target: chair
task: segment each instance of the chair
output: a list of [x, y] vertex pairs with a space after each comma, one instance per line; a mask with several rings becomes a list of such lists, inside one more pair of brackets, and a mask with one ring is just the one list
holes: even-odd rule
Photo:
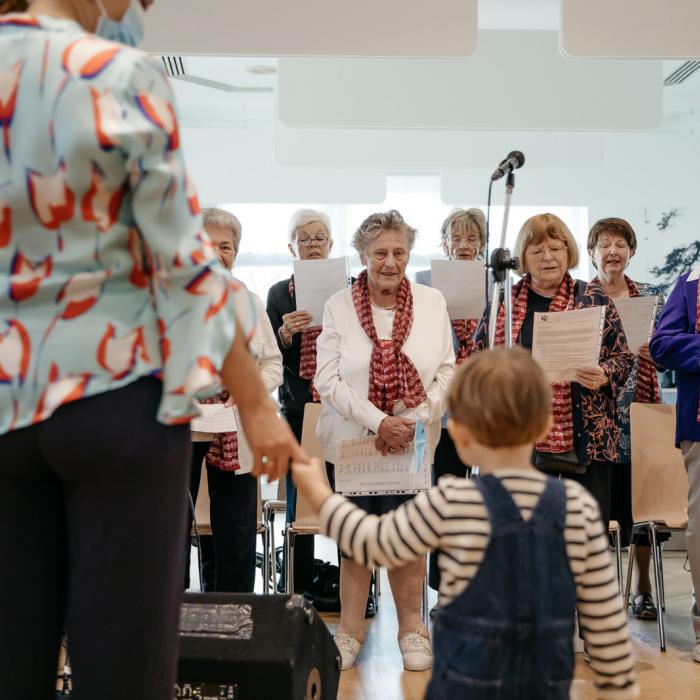
[[[199, 489], [195, 509], [192, 533], [196, 536], [211, 535], [210, 499], [209, 495], [206, 468], [202, 467], [201, 472]], [[269, 550], [269, 539], [270, 533], [262, 517], [262, 506], [260, 480], [257, 484], [257, 502], [256, 531], [262, 538], [264, 556], [262, 568], [263, 592], [269, 594], [269, 558], [267, 554]], [[201, 552], [198, 548], [198, 556], [201, 572]]]
[[619, 591], [621, 596], [623, 593], [623, 569], [622, 558], [621, 535], [621, 529], [619, 523], [614, 520], [610, 520], [608, 527], [608, 534], [612, 541], [616, 559], [616, 567]]
[[[659, 610], [658, 619], [660, 650], [666, 651], [665, 629], [664, 625], [665, 597], [663, 575], [662, 548], [657, 536], [658, 532], [682, 531], [686, 529], [688, 518], [688, 486], [687, 473], [679, 450], [675, 448], [675, 406], [633, 403], [631, 409], [632, 467], [632, 497], [633, 533], [647, 530], [650, 536], [656, 598]], [[630, 549], [625, 590], [625, 606], [629, 605], [629, 595], [636, 546], [632, 544]]]
[[[294, 568], [294, 549], [295, 541], [298, 536], [313, 536], [319, 534], [318, 518], [302, 494], [297, 492], [295, 519], [292, 523], [287, 523], [284, 534], [285, 588], [285, 594], [293, 594]], [[308, 456], [324, 461], [324, 452], [316, 437], [316, 427], [321, 410], [321, 405], [316, 403], [307, 403], [305, 407], [302, 432], [301, 446]]]
[[281, 512], [286, 515], [286, 478], [280, 478], [278, 482], [277, 498], [266, 500], [263, 504], [263, 522], [268, 532], [269, 551], [264, 552], [268, 562], [268, 570], [271, 574], [271, 583], [268, 579], [265, 590], [268, 593], [270, 582], [272, 586], [272, 593], [277, 594], [277, 577], [275, 535], [274, 527], [276, 514]]
[[[297, 492], [296, 513], [295, 521], [287, 525], [285, 530], [284, 557], [286, 566], [285, 575], [285, 594], [293, 593], [291, 582], [294, 580], [294, 544], [296, 537], [320, 534], [319, 525], [317, 516], [301, 493]], [[305, 407], [301, 446], [310, 457], [315, 457], [323, 461], [325, 460], [323, 449], [316, 436], [316, 427], [321, 411], [321, 404], [308, 403]], [[425, 557], [425, 574], [423, 582], [422, 603], [422, 612], [424, 620], [427, 625], [429, 612], [428, 606], [427, 557]], [[377, 599], [377, 608], [380, 592], [380, 579], [379, 570], [375, 570], [374, 574]]]

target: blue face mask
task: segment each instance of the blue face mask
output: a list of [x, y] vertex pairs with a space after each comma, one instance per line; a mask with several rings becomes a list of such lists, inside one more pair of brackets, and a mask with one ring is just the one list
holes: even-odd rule
[[136, 48], [142, 41], [144, 34], [144, 29], [142, 19], [136, 7], [136, 0], [132, 0], [128, 9], [120, 21], [115, 21], [109, 17], [101, 1], [96, 0], [96, 3], [101, 12], [101, 16], [97, 24], [95, 31], [95, 35], [107, 40], [113, 41], [128, 45]]

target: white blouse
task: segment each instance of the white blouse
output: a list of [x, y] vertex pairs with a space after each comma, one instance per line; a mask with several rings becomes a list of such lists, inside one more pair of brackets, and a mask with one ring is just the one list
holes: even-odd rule
[[[282, 384], [283, 372], [283, 361], [274, 332], [264, 306], [259, 296], [253, 292], [249, 291], [255, 310], [255, 333], [250, 344], [251, 352], [255, 355], [263, 382], [268, 392], [272, 393]], [[241, 468], [234, 473], [238, 475], [250, 473], [253, 467], [253, 456], [244, 433], [239, 431], [239, 461]], [[212, 439], [212, 434], [193, 432], [192, 437], [193, 441], [206, 441]]]
[[[317, 342], [317, 368], [315, 386], [321, 398], [322, 409], [317, 428], [317, 437], [324, 448], [326, 460], [333, 462], [336, 442], [377, 433], [381, 422], [387, 415], [368, 400], [370, 363], [372, 343], [360, 323], [352, 299], [352, 289], [348, 288], [334, 295], [325, 305], [322, 331]], [[439, 291], [411, 282], [413, 297], [413, 323], [402, 350], [414, 364], [425, 389], [427, 400], [415, 408], [406, 408], [398, 401], [393, 414], [424, 422], [430, 449], [434, 452], [440, 434], [440, 419], [445, 409], [447, 388], [455, 370], [455, 358], [452, 340], [452, 330], [443, 296]], [[373, 308], [372, 312], [378, 337], [385, 340], [391, 337], [394, 312]]]

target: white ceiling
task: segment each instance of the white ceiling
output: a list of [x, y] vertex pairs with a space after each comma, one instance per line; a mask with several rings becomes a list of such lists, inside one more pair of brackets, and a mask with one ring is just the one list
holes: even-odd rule
[[[662, 124], [643, 133], [617, 134], [613, 132], [522, 131], [411, 129], [412, 123], [396, 124], [393, 129], [287, 127], [278, 121], [278, 75], [257, 75], [249, 70], [258, 65], [279, 66], [279, 56], [186, 56], [182, 57], [188, 76], [233, 87], [235, 93], [180, 80], [173, 80], [186, 146], [199, 150], [192, 159], [204, 201], [229, 201], [222, 196], [225, 191], [240, 193], [239, 201], [326, 201], [366, 201], [371, 193], [373, 202], [381, 195], [381, 183], [387, 172], [443, 172], [443, 197], [448, 201], [482, 175], [481, 171], [510, 149], [519, 147], [526, 153], [534, 187], [534, 169], [549, 170], [541, 188], [533, 191], [532, 201], [541, 202], [554, 168], [562, 168], [557, 198], [568, 202], [574, 193], [583, 202], [594, 196], [600, 200], [616, 195], [609, 178], [631, 169], [639, 180], [628, 185], [625, 197], [631, 202], [637, 190], [643, 190], [646, 203], [657, 190], [660, 203], [669, 192], [679, 191], [669, 175], [679, 159], [691, 165], [700, 157], [700, 139], [693, 138], [700, 119], [700, 70], [681, 85], [662, 88]], [[479, 30], [559, 30], [560, 0], [478, 0]], [[327, 84], [320, 81], [304, 87], [311, 113], [314, 105], [333, 98]], [[483, 82], [475, 97], [485, 103], [502, 93], [508, 86]], [[655, 178], [643, 179], [646, 148], [655, 155]], [[681, 187], [682, 197], [690, 200], [700, 188], [700, 179]], [[591, 190], [583, 187], [594, 172], [612, 171]], [[552, 93], [551, 109], [565, 115], [569, 106]], [[661, 78], [670, 74], [682, 61], [662, 61]], [[208, 166], [215, 153], [231, 159], [228, 165]], [[568, 164], [573, 162], [578, 170], [569, 181], [564, 176]], [[590, 104], [592, 110], [611, 110], [611, 103]], [[190, 5], [192, 0], [169, 0], [169, 5]], [[630, 86], [622, 83], [619, 88], [622, 96]], [[454, 91], [464, 89], [455, 77]], [[416, 91], [412, 98], [418, 102], [424, 97]], [[219, 154], [216, 143], [227, 143]]]

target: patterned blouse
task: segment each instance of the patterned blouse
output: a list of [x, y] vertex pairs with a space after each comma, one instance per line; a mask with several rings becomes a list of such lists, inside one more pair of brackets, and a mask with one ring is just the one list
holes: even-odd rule
[[[616, 421], [616, 397], [627, 381], [634, 361], [634, 356], [629, 350], [617, 310], [597, 282], [592, 281], [587, 284], [581, 297], [574, 305], [575, 309], [602, 306], [606, 308], [599, 364], [605, 370], [609, 383], [598, 390], [590, 390], [575, 382], [571, 382], [573, 420], [575, 435], [575, 447], [580, 459], [586, 458], [596, 461], [619, 462], [620, 429]], [[488, 347], [488, 322], [490, 307], [486, 308], [475, 337], [475, 348], [478, 353]], [[516, 302], [523, 285], [522, 279], [513, 288], [513, 297]]]
[[[634, 354], [634, 364], [627, 380], [617, 398], [617, 421], [621, 431], [619, 443], [619, 457], [618, 461], [622, 463], [631, 462], [631, 433], [630, 410], [632, 402], [640, 400], [637, 394], [639, 361], [639, 357]], [[647, 283], [633, 282], [640, 296], [657, 296], [657, 301], [654, 325], [656, 326], [665, 302], [663, 294], [656, 286]]]
[[94, 37], [72, 21], [18, 14], [0, 15], [0, 434], [47, 419], [61, 404], [123, 386], [147, 375], [161, 378], [164, 388], [157, 419], [168, 424], [186, 423], [197, 411], [194, 396], [212, 394], [219, 386], [217, 372], [234, 338], [236, 317], [247, 336], [253, 326], [254, 312], [248, 294], [217, 261], [209, 240], [202, 230], [196, 193], [185, 172], [171, 89], [159, 64], [141, 52]]

